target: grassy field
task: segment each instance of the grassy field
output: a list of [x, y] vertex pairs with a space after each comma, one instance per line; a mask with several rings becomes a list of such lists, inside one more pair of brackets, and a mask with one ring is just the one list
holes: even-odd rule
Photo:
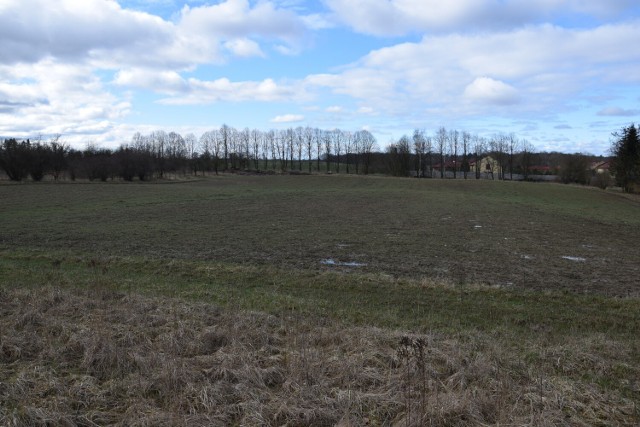
[[[452, 425], [503, 424], [634, 425], [640, 423], [640, 200], [615, 193], [562, 185], [480, 181], [454, 181], [335, 176], [222, 176], [190, 181], [139, 183], [0, 184], [0, 403], [0, 425], [55, 424], [192, 425], [196, 424], [303, 425]], [[59, 393], [70, 387], [84, 395]]]

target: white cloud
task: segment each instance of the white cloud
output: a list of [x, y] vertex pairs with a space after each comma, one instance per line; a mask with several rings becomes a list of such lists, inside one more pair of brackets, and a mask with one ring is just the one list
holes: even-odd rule
[[189, 86], [187, 81], [181, 77], [179, 73], [167, 70], [139, 69], [128, 69], [119, 71], [116, 75], [113, 82], [117, 85], [141, 88], [151, 90], [165, 94], [181, 94], [189, 91]]
[[614, 116], [625, 117], [640, 116], [640, 110], [636, 109], [625, 109], [617, 107], [608, 107], [601, 110], [597, 113], [600, 116]]
[[284, 115], [280, 115], [275, 117], [270, 121], [273, 123], [291, 123], [304, 121], [304, 119], [305, 119], [303, 115], [291, 114], [286, 114]]
[[629, 10], [636, 6], [633, 0], [612, 0], [606, 2], [598, 0], [460, 0], [443, 2], [439, 0], [325, 0], [326, 5], [333, 11], [335, 19], [348, 25], [357, 31], [368, 34], [381, 35], [400, 35], [414, 32], [457, 31], [461, 32], [501, 28], [506, 29], [526, 24], [534, 24], [546, 21], [555, 16], [585, 14], [597, 19], [623, 15], [625, 11]]
[[519, 96], [517, 90], [511, 86], [501, 81], [486, 77], [478, 77], [464, 89], [464, 97], [475, 102], [502, 105], [508, 105], [517, 103], [519, 100]]
[[70, 139], [83, 137], [88, 132], [103, 132], [114, 126], [114, 123], [128, 115], [131, 109], [130, 101], [119, 98], [109, 93], [98, 78], [92, 75], [90, 67], [68, 64], [60, 64], [48, 58], [35, 64], [0, 65], [0, 99], [5, 108], [11, 108], [10, 114], [0, 114], [0, 135], [8, 135], [22, 137], [32, 137], [38, 134], [48, 135], [61, 134]]
[[340, 106], [328, 106], [325, 111], [331, 113], [339, 113], [343, 111], [343, 108]]
[[333, 28], [336, 25], [328, 19], [326, 15], [322, 14], [309, 14], [311, 15], [302, 16], [301, 18], [304, 23], [306, 27], [312, 30], [320, 30]]
[[104, 52], [111, 52], [123, 56], [143, 58], [149, 50], [157, 52], [157, 47], [172, 42], [173, 36], [173, 25], [149, 14], [124, 10], [115, 1], [87, 0], [80, 2], [69, 0], [60, 0], [53, 2], [46, 0], [8, 0], [0, 10], [0, 22], [4, 22], [0, 29], [0, 62], [7, 64], [19, 62], [37, 62], [45, 58], [50, 57], [67, 60], [78, 60], [99, 56]]
[[[226, 78], [207, 81], [194, 78], [188, 79], [182, 79], [178, 82], [170, 80], [168, 85], [164, 87], [157, 87], [153, 89], [160, 93], [164, 93], [171, 96], [158, 101], [162, 104], [169, 105], [190, 105], [207, 104], [219, 102], [234, 102], [257, 101], [262, 102], [285, 101], [291, 101], [305, 98], [304, 90], [296, 85], [280, 84], [271, 79], [266, 79], [259, 81], [242, 81], [234, 82]], [[174, 91], [173, 88], [180, 88], [180, 91]]]
[[306, 37], [307, 27], [303, 19], [291, 11], [278, 8], [270, 1], [261, 1], [253, 5], [247, 0], [227, 0], [217, 4], [194, 7], [184, 6], [177, 20], [178, 36], [189, 42], [206, 47], [217, 41], [224, 41], [225, 47], [235, 55], [240, 57], [255, 56], [264, 56], [259, 42], [265, 42], [274, 43], [277, 51], [284, 54], [291, 54], [299, 52], [303, 45], [303, 41]]
[[497, 106], [511, 105], [509, 109], [502, 109], [501, 113], [513, 116], [536, 113], [542, 115], [560, 111], [581, 96], [587, 101], [590, 95], [586, 92], [590, 87], [611, 84], [640, 84], [640, 51], [627, 49], [640, 39], [640, 22], [635, 21], [616, 25], [606, 25], [591, 29], [565, 29], [547, 25], [531, 26], [517, 30], [481, 34], [429, 36], [416, 43], [404, 43], [373, 51], [339, 73], [311, 75], [304, 82], [311, 87], [325, 88], [337, 94], [348, 95], [385, 113], [397, 116], [436, 114], [463, 117], [470, 115], [487, 115], [487, 110], [476, 104], [481, 100]]
[[34, 63], [49, 57], [66, 61], [89, 61], [96, 67], [117, 69], [123, 67], [159, 66], [177, 69], [187, 69], [199, 64], [225, 62], [225, 51], [237, 56], [262, 56], [261, 43], [276, 43], [292, 52], [301, 50], [307, 29], [302, 18], [288, 10], [276, 8], [273, 3], [264, 0], [252, 5], [248, 0], [227, 0], [217, 4], [193, 7], [185, 6], [172, 22], [147, 13], [124, 9], [115, 0], [84, 0], [80, 2], [73, 0], [5, 0], [0, 9], [0, 63], [9, 64], [21, 62]]
[[369, 115], [373, 114], [376, 111], [371, 107], [370, 107], [365, 106], [358, 108], [357, 112], [360, 114]]
[[245, 36], [249, 34], [258, 34], [265, 37], [284, 40], [294, 43], [304, 34], [305, 28], [301, 19], [292, 12], [282, 9], [276, 9], [272, 2], [265, 1], [259, 2], [252, 7], [248, 0], [228, 0], [218, 4], [202, 6], [191, 8], [187, 4], [180, 13], [179, 25], [185, 33], [194, 33], [202, 35], [217, 36], [223, 35], [227, 37], [236, 38]]
[[[162, 95], [160, 105], [202, 105], [226, 102], [298, 102], [293, 111], [309, 111], [306, 120], [325, 120], [328, 126], [351, 122], [356, 129], [368, 115], [376, 115], [376, 129], [387, 131], [413, 123], [425, 126], [426, 119], [442, 124], [476, 118], [527, 118], [532, 121], [553, 118], [552, 124], [569, 122], [569, 118], [555, 116], [560, 111], [599, 111], [603, 127], [611, 126], [605, 117], [629, 117], [637, 113], [630, 105], [604, 108], [628, 97], [640, 83], [640, 51], [632, 48], [640, 38], [637, 0], [464, 0], [445, 2], [433, 0], [324, 0], [333, 15], [316, 4], [299, 0], [127, 0], [0, 0], [0, 125], [0, 134], [65, 133], [70, 139], [89, 135], [99, 141], [114, 141], [132, 129], [117, 123], [149, 100], [136, 97], [136, 88]], [[326, 30], [342, 22], [360, 32], [379, 35], [426, 34], [420, 41], [402, 43], [375, 50], [341, 68], [317, 68], [336, 60], [292, 61], [280, 55], [295, 55], [316, 43], [318, 56], [324, 54], [327, 42], [337, 35]], [[211, 73], [210, 64], [223, 66], [235, 58], [263, 58], [268, 67], [241, 71], [242, 78], [221, 66]], [[287, 79], [287, 72], [297, 75], [316, 66], [306, 78]], [[624, 19], [591, 28], [587, 27], [611, 17]], [[365, 43], [355, 43], [359, 49], [382, 42], [370, 39]], [[321, 37], [310, 41], [310, 30], [320, 30]], [[330, 107], [313, 110], [306, 102]], [[133, 11], [125, 4], [156, 13]], [[276, 117], [282, 119], [303, 117], [290, 114]], [[583, 126], [570, 122], [576, 133]], [[253, 67], [259, 60], [244, 61]], [[581, 24], [563, 28], [564, 23]], [[175, 5], [186, 4], [180, 11]]]
[[225, 42], [224, 46], [236, 56], [241, 57], [250, 57], [254, 56], [259, 57], [263, 57], [265, 56], [260, 47], [255, 41], [245, 38], [236, 39]]

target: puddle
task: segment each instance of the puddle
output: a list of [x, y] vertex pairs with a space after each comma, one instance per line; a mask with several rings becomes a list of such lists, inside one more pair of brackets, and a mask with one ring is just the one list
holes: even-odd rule
[[562, 256], [562, 258], [568, 260], [576, 262], [586, 262], [586, 258], [581, 257], [569, 256]]
[[342, 262], [329, 258], [330, 259], [325, 259], [321, 261], [321, 264], [325, 265], [336, 266], [357, 267], [365, 266], [368, 265], [364, 263], [352, 262]]

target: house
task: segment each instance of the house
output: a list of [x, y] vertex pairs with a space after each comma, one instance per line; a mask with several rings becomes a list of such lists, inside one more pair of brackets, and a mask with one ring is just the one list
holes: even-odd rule
[[602, 174], [606, 172], [610, 172], [610, 163], [611, 163], [608, 159], [607, 161], [603, 161], [595, 162], [591, 164], [590, 169], [594, 174]]
[[485, 156], [479, 160], [479, 169], [475, 169], [477, 165], [475, 159], [469, 162], [470, 171], [473, 172], [479, 170], [482, 176], [488, 177], [489, 176], [494, 177], [494, 173], [497, 178], [499, 170], [499, 163], [493, 157], [489, 156]]

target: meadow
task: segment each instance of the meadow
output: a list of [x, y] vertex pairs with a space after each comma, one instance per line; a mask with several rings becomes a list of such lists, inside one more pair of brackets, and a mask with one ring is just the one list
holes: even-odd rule
[[634, 425], [640, 423], [640, 200], [615, 192], [553, 184], [487, 181], [396, 179], [383, 177], [223, 175], [199, 179], [149, 182], [0, 184], [0, 425], [70, 424], [177, 425], [498, 425]]

